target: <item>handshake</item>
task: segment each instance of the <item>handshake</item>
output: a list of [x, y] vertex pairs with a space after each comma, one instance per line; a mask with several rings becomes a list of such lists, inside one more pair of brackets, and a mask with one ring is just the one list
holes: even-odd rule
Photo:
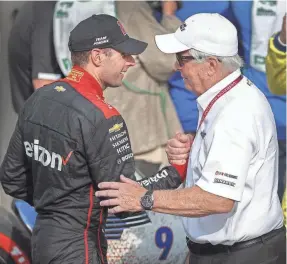
[[195, 135], [196, 134], [186, 134], [178, 132], [177, 132], [175, 136], [172, 139], [168, 140], [166, 150], [167, 156], [170, 164], [182, 165], [185, 164], [187, 159], [188, 159], [190, 151]]
[[[151, 187], [151, 190], [177, 189], [182, 182], [183, 175], [178, 176], [171, 168], [175, 166], [167, 166], [160, 171], [157, 175], [144, 180], [148, 182], [144, 188], [140, 183], [132, 180], [121, 175], [120, 182], [102, 182], [98, 184], [99, 190], [94, 194], [98, 197], [104, 197], [109, 199], [101, 200], [100, 205], [103, 206], [110, 207], [109, 212], [113, 214], [116, 214], [124, 212], [136, 212], [144, 210], [140, 201], [147, 191], [146, 187]], [[166, 152], [170, 163], [174, 165], [181, 165], [186, 164], [195, 135], [179, 133], [178, 131], [174, 137], [167, 142]], [[165, 179], [168, 175], [169, 181], [160, 181], [157, 179]], [[185, 167], [184, 165], [179, 167]]]

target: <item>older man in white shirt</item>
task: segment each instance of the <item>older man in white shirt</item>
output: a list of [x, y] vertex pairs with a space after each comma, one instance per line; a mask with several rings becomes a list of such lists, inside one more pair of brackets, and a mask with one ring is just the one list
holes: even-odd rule
[[[146, 191], [143, 187], [122, 176], [122, 183], [101, 183], [99, 187], [106, 190], [98, 191], [96, 195], [112, 198], [101, 202], [101, 206], [112, 206], [111, 212], [151, 210], [157, 212], [183, 216], [183, 224], [186, 230], [188, 246], [191, 252], [190, 263], [218, 263], [223, 264], [245, 263], [249, 264], [278, 263], [285, 263], [286, 245], [282, 211], [277, 193], [278, 171], [278, 150], [275, 124], [273, 114], [265, 96], [248, 79], [241, 75], [242, 60], [238, 55], [237, 30], [228, 20], [218, 14], [197, 14], [187, 19], [175, 33], [155, 37], [159, 49], [166, 53], [175, 53], [178, 61], [177, 68], [181, 73], [187, 88], [198, 95], [199, 122], [195, 140], [186, 135], [178, 135], [168, 143], [167, 153], [170, 161], [183, 178], [187, 167], [186, 180], [183, 189]], [[167, 175], [164, 180], [169, 181], [172, 176]]]

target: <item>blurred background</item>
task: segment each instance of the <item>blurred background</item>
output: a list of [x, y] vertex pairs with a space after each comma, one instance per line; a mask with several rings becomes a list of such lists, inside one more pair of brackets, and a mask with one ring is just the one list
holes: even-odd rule
[[[0, 123], [0, 160], [2, 161], [8, 146], [9, 140], [14, 129], [17, 117], [12, 105], [10, 83], [9, 79], [8, 60], [8, 53], [7, 51], [9, 34], [13, 23], [13, 17], [15, 13], [22, 6], [24, 2], [17, 1], [13, 2], [4, 1], [0, 1], [0, 102], [0, 116], [1, 114]], [[5, 204], [7, 200], [7, 196], [4, 200], [4, 194], [0, 190], [0, 201]]]

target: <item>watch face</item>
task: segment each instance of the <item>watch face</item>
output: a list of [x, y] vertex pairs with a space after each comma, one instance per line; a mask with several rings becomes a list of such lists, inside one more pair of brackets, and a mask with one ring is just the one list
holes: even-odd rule
[[142, 206], [146, 209], [150, 209], [153, 205], [153, 199], [152, 195], [146, 195], [142, 197], [141, 202]]

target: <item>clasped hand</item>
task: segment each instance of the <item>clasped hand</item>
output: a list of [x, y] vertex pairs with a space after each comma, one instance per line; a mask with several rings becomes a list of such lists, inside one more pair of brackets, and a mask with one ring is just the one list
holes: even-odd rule
[[[95, 193], [95, 197], [104, 197], [109, 199], [101, 201], [99, 205], [109, 207], [109, 212], [114, 214], [124, 212], [135, 212], [142, 211], [143, 209], [140, 202], [141, 198], [146, 192], [147, 190], [138, 183], [122, 175], [120, 177], [120, 182], [103, 182], [98, 185], [100, 190]], [[188, 158], [192, 143], [195, 136], [187, 134], [177, 133], [174, 138], [168, 140], [166, 150], [167, 155], [170, 163], [177, 164], [184, 164]]]

